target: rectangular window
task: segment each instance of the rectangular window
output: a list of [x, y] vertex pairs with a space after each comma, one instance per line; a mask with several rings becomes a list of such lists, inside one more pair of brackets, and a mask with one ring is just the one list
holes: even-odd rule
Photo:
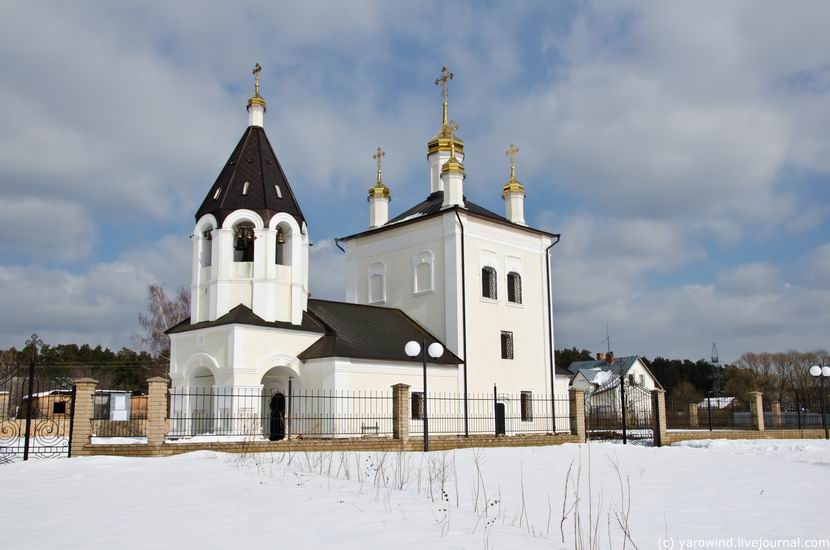
[[413, 392], [411, 395], [411, 418], [414, 420], [423, 420], [424, 404], [423, 392]]
[[61, 401], [59, 402], [54, 402], [53, 405], [53, 414], [66, 414], [66, 403], [65, 401]]
[[532, 401], [532, 391], [521, 391], [521, 421], [528, 422], [533, 420]]
[[513, 333], [509, 331], [501, 331], [501, 355], [502, 359], [514, 359]]

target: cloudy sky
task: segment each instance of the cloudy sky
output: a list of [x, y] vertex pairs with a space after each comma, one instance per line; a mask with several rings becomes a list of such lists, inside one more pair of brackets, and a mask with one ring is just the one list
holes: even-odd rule
[[373, 181], [372, 151], [380, 144], [387, 152], [383, 175], [393, 194], [392, 213], [398, 213], [429, 193], [425, 146], [440, 122], [440, 95], [433, 82], [443, 63], [453, 71], [449, 111], [466, 143], [467, 196], [502, 213], [499, 190], [509, 171], [503, 152], [510, 142], [519, 145], [519, 176], [526, 186], [529, 224], [564, 235], [553, 260], [557, 345], [600, 349], [608, 322], [616, 352], [696, 358], [707, 356], [713, 339], [727, 360], [750, 350], [814, 349], [830, 343], [830, 3], [818, 2], [418, 2], [278, 2], [209, 4], [201, 2], [0, 2], [0, 348], [19, 344], [35, 330], [49, 343], [78, 342], [116, 346], [128, 344], [149, 282], [162, 282], [169, 290], [188, 282], [193, 214], [245, 128], [253, 62], [262, 63], [267, 131], [309, 221], [312, 240], [312, 292], [317, 296], [343, 298], [342, 258], [330, 239], [366, 228], [366, 191]]

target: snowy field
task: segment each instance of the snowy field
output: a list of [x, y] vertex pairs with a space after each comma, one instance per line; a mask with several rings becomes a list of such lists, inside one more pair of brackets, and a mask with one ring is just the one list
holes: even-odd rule
[[607, 443], [423, 453], [305, 453], [241, 456], [202, 452], [166, 458], [94, 457], [36, 461], [0, 466], [0, 548], [225, 548], [447, 549], [452, 548], [575, 548], [575, 539], [582, 539], [581, 548], [830, 548], [830, 496], [830, 445], [824, 441], [696, 441], [663, 449]]

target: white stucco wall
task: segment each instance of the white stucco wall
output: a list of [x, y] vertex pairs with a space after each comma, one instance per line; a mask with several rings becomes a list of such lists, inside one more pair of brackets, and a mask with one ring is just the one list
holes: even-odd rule
[[[550, 362], [547, 307], [546, 248], [552, 242], [549, 237], [460, 213], [465, 230], [465, 272], [467, 299], [468, 387], [470, 393], [492, 392], [493, 383], [502, 391], [513, 394], [528, 390], [538, 395], [550, 393]], [[372, 265], [381, 261], [384, 267], [386, 286], [386, 299], [381, 305], [400, 308], [426, 327], [455, 353], [463, 357], [463, 332], [461, 268], [461, 229], [452, 210], [443, 215], [353, 239], [346, 243], [347, 279], [347, 299], [357, 303], [370, 303], [368, 292], [368, 276]], [[427, 296], [413, 295], [412, 256], [426, 248], [435, 253], [435, 290]], [[481, 298], [481, 267], [492, 264], [498, 275], [498, 296], [496, 300]], [[507, 274], [510, 270], [520, 273], [522, 280], [522, 304], [507, 303]], [[500, 337], [503, 330], [514, 332], [514, 360], [501, 359]], [[556, 394], [567, 392], [567, 378], [557, 377]], [[459, 370], [458, 388], [461, 392], [463, 370]]]
[[[444, 273], [444, 227], [441, 217], [352, 240], [346, 244], [347, 301], [354, 303], [370, 304], [401, 309], [426, 328], [437, 338], [446, 342], [446, 330], [444, 308], [446, 298], [444, 281], [440, 274]], [[433, 260], [433, 290], [424, 292], [414, 292], [413, 281], [413, 257], [425, 251], [431, 252]], [[371, 265], [381, 262], [385, 267], [385, 302], [370, 302], [368, 281]]]

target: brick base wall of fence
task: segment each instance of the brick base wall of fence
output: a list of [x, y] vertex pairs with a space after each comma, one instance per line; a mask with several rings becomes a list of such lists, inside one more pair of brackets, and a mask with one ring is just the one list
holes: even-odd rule
[[[314, 452], [369, 451], [384, 452], [407, 451], [417, 452], [423, 450], [423, 440], [419, 438], [411, 438], [406, 442], [389, 438], [335, 439], [314, 440], [295, 439], [280, 441], [189, 443], [166, 443], [158, 447], [146, 445], [86, 445], [83, 455], [146, 456], [168, 456], [201, 450], [232, 453], [277, 452]], [[578, 437], [563, 433], [552, 435], [519, 435], [508, 437], [484, 436], [440, 436], [430, 437], [430, 451], [439, 451], [468, 448], [489, 447], [514, 447], [555, 445], [567, 443], [580, 443]]]

